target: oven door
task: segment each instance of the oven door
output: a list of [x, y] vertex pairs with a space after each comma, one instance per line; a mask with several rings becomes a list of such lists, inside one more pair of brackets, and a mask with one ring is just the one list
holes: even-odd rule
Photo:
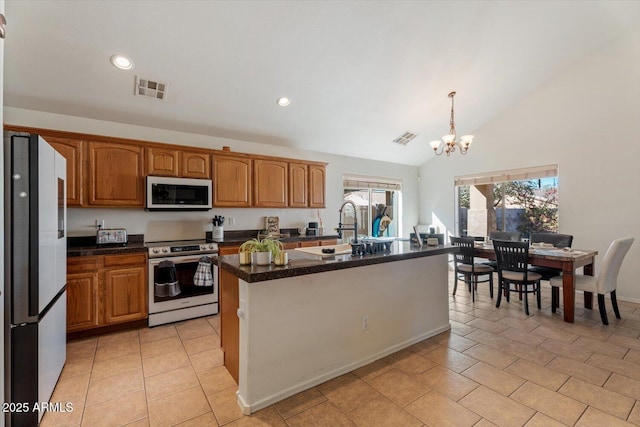
[[[203, 270], [198, 270], [200, 257], [204, 256], [215, 257], [216, 255], [208, 254], [206, 255], [182, 256], [149, 260], [149, 313], [155, 313], [213, 303], [218, 302], [218, 267], [211, 262], [210, 281], [207, 279], [203, 280]], [[161, 264], [164, 260], [173, 263], [173, 267], [167, 264]], [[204, 275], [208, 279], [208, 274]], [[212, 283], [209, 287], [208, 283]]]

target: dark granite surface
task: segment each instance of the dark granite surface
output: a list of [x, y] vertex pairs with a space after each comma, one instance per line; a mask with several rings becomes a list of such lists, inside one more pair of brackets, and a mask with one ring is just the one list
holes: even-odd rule
[[141, 252], [146, 252], [147, 248], [144, 244], [144, 234], [133, 235], [127, 235], [128, 241], [127, 245], [96, 245], [96, 236], [90, 236], [68, 237], [67, 242], [67, 257], [89, 256], [132, 253]]
[[[236, 230], [232, 231], [225, 231], [223, 240], [212, 240], [212, 232], [206, 232], [206, 238], [207, 242], [216, 242], [220, 246], [234, 246], [239, 245], [248, 240], [257, 237], [260, 230]], [[284, 242], [307, 241], [337, 239], [340, 237], [336, 234], [319, 236], [310, 236], [300, 235], [296, 229], [281, 229], [281, 236], [278, 240]]]
[[395, 241], [391, 247], [391, 253], [373, 254], [361, 256], [341, 255], [322, 257], [294, 250], [288, 250], [289, 263], [285, 266], [277, 266], [273, 264], [269, 266], [260, 266], [254, 265], [240, 266], [238, 255], [227, 255], [219, 257], [217, 261], [218, 265], [246, 282], [250, 283], [297, 276], [350, 268], [423, 257], [457, 252], [458, 248], [448, 245], [442, 245], [419, 248], [406, 241]]

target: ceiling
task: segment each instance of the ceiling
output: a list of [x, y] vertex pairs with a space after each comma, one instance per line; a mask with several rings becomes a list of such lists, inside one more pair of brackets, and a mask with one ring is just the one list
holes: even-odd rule
[[[230, 1], [6, 0], [7, 34], [5, 49], [4, 99], [7, 106], [255, 142], [419, 166], [433, 156], [428, 142], [449, 132], [450, 91], [455, 90], [456, 127], [459, 135], [473, 133], [564, 69], [619, 36], [640, 20], [640, 1], [378, 1]], [[135, 76], [169, 84], [165, 101], [134, 95]], [[120, 71], [111, 65], [108, 58], [115, 53], [127, 54], [135, 63], [134, 70]], [[420, 135], [405, 147], [391, 142], [407, 130]], [[275, 104], [279, 96], [291, 97], [291, 105], [283, 109]], [[477, 135], [474, 144], [492, 144]]]

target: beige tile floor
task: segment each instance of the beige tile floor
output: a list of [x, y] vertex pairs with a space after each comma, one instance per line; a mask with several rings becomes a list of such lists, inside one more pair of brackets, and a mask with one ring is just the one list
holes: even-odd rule
[[150, 329], [141, 329], [69, 342], [67, 363], [52, 397], [52, 402], [73, 402], [74, 412], [45, 414], [42, 426], [51, 426], [317, 426], [553, 426], [558, 425], [597, 426], [640, 425], [640, 305], [620, 302], [623, 320], [616, 320], [611, 312], [609, 326], [601, 325], [597, 310], [583, 310], [578, 303], [575, 324], [563, 323], [561, 313], [551, 314], [549, 288], [543, 289], [543, 307], [539, 312], [534, 304], [528, 318], [516, 296], [497, 310], [488, 295], [486, 283], [474, 304], [464, 288], [450, 298], [451, 330], [273, 405], [248, 417], [242, 415], [235, 402], [236, 384], [222, 365], [218, 315]]

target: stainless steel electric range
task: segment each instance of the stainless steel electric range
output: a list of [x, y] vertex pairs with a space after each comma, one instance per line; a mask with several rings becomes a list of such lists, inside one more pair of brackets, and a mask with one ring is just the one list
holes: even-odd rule
[[148, 242], [149, 270], [149, 327], [199, 317], [217, 314], [219, 309], [218, 304], [218, 267], [212, 262], [218, 252], [218, 245], [200, 240], [189, 240], [185, 241]]

